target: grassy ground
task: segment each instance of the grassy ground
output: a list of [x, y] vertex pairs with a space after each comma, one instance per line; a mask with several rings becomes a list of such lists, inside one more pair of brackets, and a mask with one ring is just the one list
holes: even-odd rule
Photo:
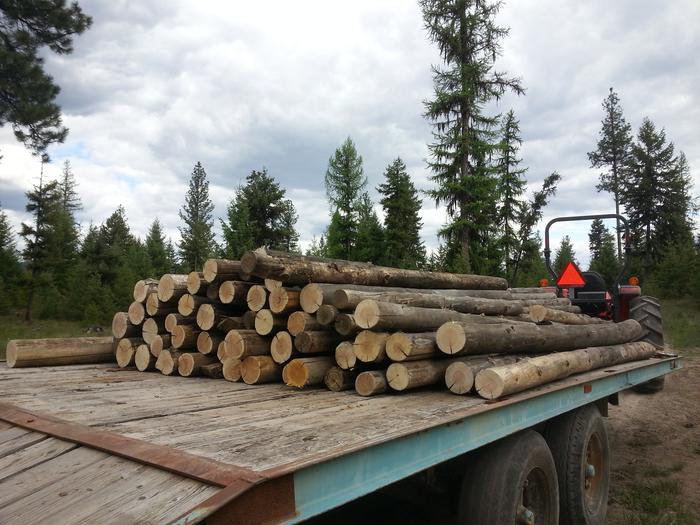
[[683, 299], [679, 300], [663, 300], [661, 301], [664, 332], [667, 344], [679, 349], [691, 347], [700, 347], [700, 300], [696, 299]]

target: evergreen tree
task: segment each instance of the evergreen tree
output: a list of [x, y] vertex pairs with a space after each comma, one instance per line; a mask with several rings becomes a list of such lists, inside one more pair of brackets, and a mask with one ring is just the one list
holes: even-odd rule
[[559, 247], [556, 252], [553, 267], [554, 271], [559, 275], [566, 265], [567, 263], [572, 262], [578, 266], [578, 262], [576, 259], [575, 253], [569, 236], [567, 234], [561, 241]]
[[15, 237], [6, 212], [0, 207], [0, 313], [6, 313], [10, 307], [14, 306], [18, 298], [17, 294], [20, 288], [22, 274], [21, 269], [18, 252], [16, 246]]
[[295, 228], [296, 223], [298, 219], [298, 215], [291, 200], [282, 200], [282, 211], [278, 225], [279, 239], [277, 247], [288, 252], [299, 252], [299, 235]]
[[60, 56], [72, 53], [73, 36], [83, 33], [91, 24], [91, 17], [84, 15], [76, 1], [67, 6], [65, 0], [44, 0], [40, 1], [13, 1], [0, 3], [0, 63], [2, 67], [0, 78], [0, 127], [10, 122], [17, 139], [37, 154], [43, 153], [49, 144], [64, 141], [68, 131], [62, 124], [60, 110], [55, 100], [60, 90], [51, 77], [44, 72], [44, 62], [42, 49], [47, 48]]
[[59, 178], [59, 189], [61, 193], [61, 204], [64, 210], [70, 214], [74, 214], [82, 209], [82, 203], [76, 189], [77, 184], [72, 169], [69, 159], [64, 162], [60, 180]]
[[426, 256], [425, 247], [420, 237], [420, 232], [422, 225], [420, 214], [422, 202], [401, 158], [397, 158], [386, 169], [384, 174], [385, 182], [376, 187], [381, 196], [380, 202], [384, 211], [384, 229], [385, 243], [384, 254], [382, 258], [383, 264], [394, 267], [415, 269], [424, 266]]
[[206, 172], [199, 161], [194, 168], [190, 179], [188, 192], [185, 199], [185, 204], [178, 214], [184, 222], [184, 226], [180, 228], [181, 240], [179, 244], [180, 258], [187, 271], [191, 271], [201, 268], [205, 261], [215, 250], [212, 215], [214, 206], [209, 197], [209, 184], [207, 180]]
[[326, 192], [331, 206], [333, 233], [333, 243], [330, 242], [330, 225], [329, 229], [328, 250], [330, 256], [345, 259], [350, 258], [356, 241], [358, 228], [361, 193], [367, 184], [367, 179], [364, 175], [362, 158], [358, 153], [352, 141], [349, 136], [330, 158], [325, 177]]
[[310, 245], [306, 251], [304, 255], [310, 256], [325, 257], [327, 256], [326, 243], [325, 236], [322, 234], [318, 239], [314, 235]]
[[250, 220], [250, 215], [247, 203], [242, 194], [242, 189], [238, 188], [230, 202], [227, 209], [227, 221], [220, 220], [222, 228], [224, 241], [225, 255], [234, 259], [239, 259], [245, 253], [255, 248]]
[[519, 123], [511, 109], [506, 115], [501, 130], [501, 140], [498, 159], [496, 165], [497, 189], [499, 198], [497, 214], [497, 224], [500, 230], [500, 243], [503, 249], [504, 265], [506, 277], [512, 275], [513, 259], [513, 253], [518, 243], [518, 224], [523, 212], [523, 205], [522, 197], [526, 184], [523, 175], [528, 170], [519, 167], [521, 159], [517, 157], [521, 142]]
[[[592, 168], [604, 168], [608, 170], [600, 174], [597, 190], [612, 193], [615, 204], [615, 213], [620, 214], [620, 194], [624, 167], [628, 161], [632, 142], [631, 127], [625, 120], [618, 96], [611, 86], [609, 94], [602, 103], [605, 115], [600, 132], [596, 150], [587, 154]], [[619, 221], [617, 221], [616, 235], [617, 241], [617, 257], [622, 258], [622, 250]]]
[[[124, 207], [120, 205], [95, 232], [89, 232], [83, 244], [83, 252], [87, 248], [92, 251], [94, 269], [100, 277], [102, 284], [113, 287], [119, 274], [120, 268], [124, 263], [128, 254], [137, 240], [131, 232], [126, 216]], [[136, 280], [143, 277], [139, 276]]]
[[615, 249], [615, 236], [610, 232], [601, 219], [594, 219], [591, 225], [591, 229], [589, 233], [589, 246], [591, 257], [589, 270], [599, 273], [604, 279], [608, 287], [612, 287], [619, 271], [619, 267]]
[[375, 211], [369, 195], [366, 192], [362, 194], [358, 210], [358, 221], [357, 236], [352, 255], [353, 259], [365, 262], [371, 262], [377, 265], [385, 256], [384, 231]]
[[69, 274], [73, 271], [78, 257], [80, 232], [75, 213], [83, 208], [77, 190], [77, 184], [71, 168], [70, 162], [66, 160], [60, 177], [57, 182], [57, 189], [60, 195], [60, 202], [50, 219], [54, 232], [51, 243], [48, 247], [49, 258], [52, 262], [53, 270], [53, 277], [56, 283], [57, 290], [65, 290], [65, 286], [59, 283], [65, 283], [68, 279]]
[[169, 256], [164, 234], [159, 220], [156, 218], [151, 225], [145, 240], [145, 249], [148, 255], [149, 263], [149, 270], [148, 275], [158, 278], [163, 275], [173, 270], [173, 261]]
[[665, 130], [657, 131], [655, 125], [646, 117], [642, 124], [625, 168], [625, 176], [622, 184], [621, 203], [625, 206], [632, 232], [642, 232], [635, 239], [635, 251], [644, 257], [645, 267], [649, 270], [652, 264], [660, 260], [666, 245], [689, 240], [691, 233], [691, 224], [690, 215], [694, 208], [694, 204], [690, 195], [690, 179], [685, 156], [675, 157], [673, 143], [666, 141]]
[[485, 250], [486, 240], [494, 230], [496, 198], [495, 183], [488, 160], [498, 150], [498, 141], [494, 130], [499, 118], [485, 114], [483, 107], [509, 90], [519, 94], [525, 93], [519, 80], [508, 77], [505, 73], [494, 71], [494, 64], [501, 51], [500, 42], [508, 33], [508, 29], [496, 25], [495, 18], [502, 4], [498, 2], [467, 0], [420, 0], [423, 18], [431, 40], [437, 44], [444, 64], [443, 68], [433, 67], [435, 92], [433, 100], [426, 103], [426, 118], [433, 123], [434, 144], [430, 144], [432, 179], [438, 186], [429, 192], [438, 205], [445, 203], [450, 222], [439, 232], [447, 241], [451, 266], [462, 266], [478, 273], [487, 264]]

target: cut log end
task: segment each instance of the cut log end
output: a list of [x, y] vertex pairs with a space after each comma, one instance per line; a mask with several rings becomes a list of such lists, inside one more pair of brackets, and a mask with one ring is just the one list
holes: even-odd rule
[[144, 344], [138, 347], [135, 354], [134, 359], [135, 364], [137, 369], [142, 372], [154, 369], [155, 367], [156, 358], [152, 354], [149, 347]]
[[458, 353], [464, 348], [466, 341], [466, 335], [461, 325], [455, 322], [447, 322], [438, 328], [436, 335], [436, 342], [440, 350], [444, 353], [450, 355]]
[[152, 355], [157, 358], [163, 349], [171, 348], [171, 341], [170, 343], [171, 336], [168, 334], [163, 334], [155, 337], [150, 344], [150, 350]]
[[354, 387], [355, 381], [356, 373], [348, 370], [344, 370], [336, 366], [329, 368], [324, 377], [324, 383], [329, 390], [336, 392], [352, 389]]
[[264, 280], [264, 285], [267, 290], [271, 292], [275, 289], [283, 286], [283, 281], [279, 280], [267, 278], [265, 279]]
[[370, 329], [377, 325], [380, 317], [380, 313], [378, 305], [376, 301], [369, 299], [367, 299], [360, 302], [357, 306], [354, 313], [354, 320], [359, 327], [363, 329]]
[[399, 362], [404, 360], [410, 355], [411, 339], [404, 333], [398, 332], [389, 336], [386, 342], [385, 348], [387, 356], [393, 361]]
[[486, 369], [480, 371], [477, 375], [475, 381], [475, 387], [479, 395], [487, 399], [496, 399], [502, 396], [504, 391], [504, 382], [499, 374], [490, 369]]
[[262, 309], [256, 313], [255, 320], [255, 329], [258, 334], [263, 335], [269, 335], [274, 331], [276, 327], [280, 329], [283, 328], [278, 321], [273, 315], [271, 311], [267, 309]]
[[380, 394], [386, 392], [388, 388], [388, 384], [385, 375], [384, 371], [366, 371], [357, 375], [355, 382], [355, 389], [358, 394], [362, 396], [370, 396]]
[[323, 303], [323, 292], [321, 288], [314, 283], [303, 286], [300, 295], [300, 305], [303, 311], [310, 314], [315, 314]]
[[209, 304], [202, 304], [197, 311], [196, 322], [200, 329], [205, 330], [209, 330], [213, 328], [215, 324], [216, 318], [216, 311], [213, 305]]
[[202, 272], [193, 271], [188, 274], [187, 279], [187, 290], [189, 294], [194, 295], [199, 294], [205, 291], [206, 287], [206, 281], [204, 281]]
[[408, 387], [409, 383], [409, 373], [405, 366], [401, 363], [393, 363], [388, 368], [386, 372], [386, 379], [389, 385], [393, 390], [402, 391]]
[[316, 313], [316, 318], [319, 324], [326, 326], [332, 326], [334, 323], [339, 311], [335, 306], [324, 304], [319, 307]]
[[126, 338], [120, 340], [117, 345], [116, 352], [116, 360], [119, 367], [124, 368], [134, 365], [135, 352], [139, 345], [143, 344], [143, 340], [137, 339]]
[[215, 281], [217, 276], [217, 261], [214, 259], [210, 259], [204, 262], [203, 268], [202, 275], [204, 279], [207, 283], [211, 283]]
[[347, 341], [343, 341], [336, 346], [335, 353], [335, 359], [337, 364], [341, 369], [348, 370], [352, 369], [356, 366], [357, 360], [353, 347], [353, 343]]
[[281, 374], [282, 370], [279, 364], [275, 363], [270, 356], [252, 356], [245, 359], [241, 365], [241, 375], [244, 382], [248, 385], [265, 383], [277, 381], [281, 378]]
[[195, 367], [195, 360], [193, 354], [185, 353], [179, 357], [177, 364], [178, 368], [178, 372], [180, 376], [188, 377], [192, 375], [194, 371]]
[[236, 382], [240, 381], [242, 377], [241, 374], [241, 367], [242, 361], [238, 359], [230, 358], [226, 358], [223, 362], [223, 368], [222, 370], [224, 378], [229, 381]]
[[116, 338], [120, 338], [137, 336], [139, 333], [139, 326], [134, 324], [129, 320], [129, 314], [126, 312], [116, 312], [113, 318], [112, 325], [112, 335]]
[[263, 309], [267, 301], [267, 291], [263, 286], [259, 285], [255, 285], [250, 287], [247, 294], [247, 304], [248, 308], [252, 311], [257, 312]]
[[134, 285], [133, 296], [134, 300], [138, 302], [144, 303], [146, 300], [149, 293], [153, 292], [157, 292], [158, 280], [149, 278], [148, 279], [140, 280]]
[[474, 374], [471, 367], [465, 363], [461, 362], [456, 362], [449, 365], [445, 373], [445, 383], [447, 387], [452, 393], [461, 395], [469, 393], [474, 385]]
[[270, 348], [272, 357], [275, 362], [279, 364], [285, 363], [291, 359], [293, 348], [293, 343], [291, 335], [286, 331], [280, 331], [273, 337]]
[[128, 318], [130, 322], [134, 325], [140, 325], [144, 320], [146, 315], [146, 311], [143, 304], [137, 301], [133, 301], [130, 305], [128, 309]]
[[327, 370], [333, 366], [333, 362], [332, 358], [323, 356], [324, 357], [316, 357], [292, 359], [284, 368], [283, 373], [283, 381], [289, 386], [299, 388], [322, 384]]
[[390, 334], [378, 332], [373, 332], [368, 330], [364, 330], [357, 335], [353, 343], [353, 350], [358, 360], [366, 363], [381, 362], [385, 360], [386, 354], [386, 342]]

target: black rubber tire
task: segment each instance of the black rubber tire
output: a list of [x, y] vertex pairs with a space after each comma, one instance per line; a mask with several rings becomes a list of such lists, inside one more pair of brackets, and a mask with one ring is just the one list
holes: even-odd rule
[[[607, 430], [603, 419], [597, 407], [593, 405], [588, 405], [564, 414], [548, 422], [544, 432], [544, 436], [550, 448], [556, 467], [559, 486], [560, 525], [604, 525], [610, 484], [610, 449]], [[586, 475], [589, 458], [595, 467], [595, 476], [587, 480]], [[586, 457], [590, 445], [595, 452], [592, 458]]]
[[535, 525], [558, 525], [559, 516], [558, 487], [554, 461], [546, 442], [540, 434], [532, 430], [527, 430], [501, 440], [479, 452], [469, 460], [461, 488], [457, 522], [461, 525], [498, 525], [520, 523], [516, 518], [521, 502], [526, 507], [535, 511]]
[[[664, 348], [664, 338], [660, 304], [657, 298], [649, 296], [641, 296], [633, 299], [630, 304], [630, 319], [634, 319], [638, 321], [643, 329], [643, 336], [638, 340], [647, 341], [661, 348]], [[634, 387], [633, 390], [640, 393], [655, 393], [663, 390], [665, 383], [665, 375]]]

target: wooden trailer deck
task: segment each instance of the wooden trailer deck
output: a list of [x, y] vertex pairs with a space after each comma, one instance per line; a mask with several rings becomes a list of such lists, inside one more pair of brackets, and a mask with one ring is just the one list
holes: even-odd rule
[[12, 369], [0, 364], [0, 523], [121, 523], [195, 523], [207, 517], [209, 523], [293, 523], [327, 510], [413, 473], [588, 402], [603, 399], [624, 388], [668, 372], [680, 364], [675, 358], [636, 362], [579, 375], [496, 402], [434, 390], [364, 398], [352, 393], [336, 393], [320, 389], [294, 390], [280, 384], [254, 386], [202, 378], [165, 377], [157, 373], [140, 373], [107, 365]]

